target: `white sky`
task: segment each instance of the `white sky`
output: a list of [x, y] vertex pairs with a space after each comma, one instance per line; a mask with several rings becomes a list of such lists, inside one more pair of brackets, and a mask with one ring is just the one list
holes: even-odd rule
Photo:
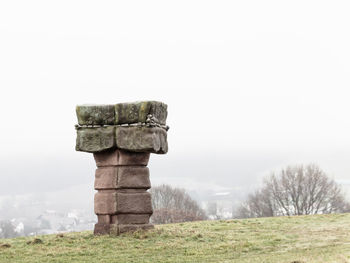
[[154, 156], [150, 164], [154, 182], [173, 182], [190, 188], [202, 183], [232, 187], [243, 182], [246, 176], [254, 184], [266, 172], [288, 164], [314, 162], [318, 164], [338, 180], [346, 181], [350, 179], [350, 91], [350, 2], [344, 1], [150, 1], [0, 1], [0, 106], [2, 126], [0, 136], [0, 161], [2, 189], [16, 193], [15, 182], [31, 182], [35, 186], [50, 180], [76, 184], [85, 176], [92, 180], [93, 173], [78, 176], [80, 166], [84, 173], [93, 169], [92, 156], [74, 151], [75, 137], [75, 105], [85, 103], [112, 103], [150, 99], [161, 100], [169, 105], [169, 154], [165, 156]]

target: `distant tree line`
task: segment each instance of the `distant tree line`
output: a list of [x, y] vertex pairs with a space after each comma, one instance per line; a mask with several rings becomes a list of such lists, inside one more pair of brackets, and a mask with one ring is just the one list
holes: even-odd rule
[[316, 165], [310, 164], [311, 165], [290, 166], [282, 170], [278, 173], [273, 173], [263, 181], [263, 186], [248, 196], [247, 200], [238, 208], [236, 215], [239, 218], [262, 217], [285, 216], [299, 215], [324, 214], [350, 212], [350, 204], [346, 200], [345, 195], [340, 186]]
[[188, 193], [183, 189], [178, 188], [163, 184], [163, 185], [152, 187], [150, 191], [152, 195], [152, 204], [154, 212], [151, 218], [152, 223], [158, 224], [173, 223], [191, 221], [203, 220], [207, 219], [205, 212], [199, 205], [196, 201], [192, 199]]

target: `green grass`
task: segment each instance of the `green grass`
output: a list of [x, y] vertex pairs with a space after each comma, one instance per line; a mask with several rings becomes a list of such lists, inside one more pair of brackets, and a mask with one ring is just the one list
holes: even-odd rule
[[89, 262], [93, 263], [98, 262], [114, 263], [129, 262], [254, 262], [282, 263], [318, 262], [350, 262], [350, 214], [339, 214], [335, 215], [326, 215], [235, 220], [208, 221], [174, 224], [156, 226], [154, 230], [147, 232], [137, 232], [116, 237], [106, 236], [94, 237], [91, 232], [71, 233], [61, 236], [56, 235], [39, 236], [39, 241], [32, 237], [8, 239], [0, 239], [0, 263], [7, 262], [11, 263], [20, 262]]

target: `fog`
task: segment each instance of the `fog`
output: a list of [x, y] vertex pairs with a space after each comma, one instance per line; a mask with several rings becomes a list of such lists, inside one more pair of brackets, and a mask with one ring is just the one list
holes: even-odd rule
[[36, 195], [49, 202], [52, 209], [71, 208], [92, 209], [95, 164], [91, 154], [75, 152], [75, 105], [86, 103], [113, 103], [141, 100], [159, 100], [168, 104], [169, 151], [167, 155], [152, 155], [149, 166], [153, 185], [164, 183], [185, 188], [200, 200], [202, 192], [216, 193], [230, 190], [233, 199], [240, 200], [259, 185], [264, 176], [287, 165], [315, 163], [346, 188], [350, 183], [350, 141], [349, 100], [350, 46], [348, 2], [296, 1], [289, 3], [278, 1], [177, 1], [173, 3], [164, 1], [132, 1], [122, 2], [61, 1], [57, 4], [46, 1], [7, 1], [0, 4], [0, 108], [1, 112], [0, 155], [0, 200]]

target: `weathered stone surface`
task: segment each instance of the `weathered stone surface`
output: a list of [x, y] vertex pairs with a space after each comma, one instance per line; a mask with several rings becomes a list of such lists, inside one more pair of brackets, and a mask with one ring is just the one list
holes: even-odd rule
[[166, 123], [167, 113], [167, 105], [161, 102], [153, 101], [141, 101], [143, 102], [124, 103], [120, 103], [115, 105], [115, 124], [128, 124], [141, 122], [144, 123], [147, 119], [147, 115], [151, 114], [156, 118], [157, 122], [164, 125]]
[[119, 235], [119, 228], [117, 224], [113, 224], [97, 223], [94, 228], [94, 235]]
[[153, 213], [150, 193], [146, 192], [134, 192], [126, 193], [116, 192], [116, 190], [107, 190], [103, 191], [100, 191], [95, 194], [94, 202], [94, 206], [95, 214], [100, 215], [104, 215], [106, 214], [111, 215], [119, 213], [132, 214], [151, 214]]
[[122, 188], [127, 189], [129, 188], [134, 189], [148, 189], [152, 186], [151, 185], [149, 177], [149, 171], [148, 167], [140, 166], [122, 166], [118, 167], [118, 178], [117, 187], [118, 189]]
[[128, 166], [142, 165], [147, 166], [150, 157], [150, 153], [144, 152], [133, 152], [121, 150], [119, 150], [119, 161], [118, 159], [119, 165]]
[[77, 130], [76, 149], [77, 151], [92, 152], [99, 152], [115, 147], [115, 127], [111, 126], [107, 126], [105, 127], [96, 127], [92, 128], [84, 127], [79, 127]]
[[114, 166], [119, 164], [118, 159], [119, 161], [119, 150], [115, 149], [111, 149], [101, 152], [95, 153], [93, 154], [97, 167], [112, 166]]
[[166, 154], [168, 151], [168, 147], [167, 134], [166, 130], [165, 132], [163, 131], [159, 131], [160, 135], [161, 147], [160, 151], [158, 153], [162, 154]]
[[132, 165], [133, 166], [138, 165], [142, 165], [147, 166], [150, 157], [150, 153], [140, 153], [125, 151], [124, 150], [112, 149], [113, 150], [109, 150], [97, 153], [94, 153], [94, 158], [98, 167], [111, 166], [124, 165], [122, 166], [128, 165]]
[[117, 189], [118, 185], [118, 167], [101, 167], [97, 169], [96, 168], [95, 176], [95, 180], [94, 187], [96, 190], [105, 189]]
[[115, 121], [115, 106], [113, 105], [79, 105], [77, 106], [76, 107], [76, 112], [78, 120], [79, 125], [113, 125]]
[[95, 223], [94, 231], [94, 235], [103, 235], [110, 234], [110, 228], [111, 228], [110, 224], [102, 223], [97, 223], [96, 225]]
[[[125, 151], [136, 152], [143, 152], [163, 154], [168, 152], [167, 133], [165, 129], [157, 127], [136, 126], [130, 127], [116, 126], [118, 127], [110, 126], [103, 127], [78, 127], [77, 130], [76, 151], [90, 152], [94, 153], [106, 151], [99, 160], [108, 161], [119, 161], [119, 156], [110, 156], [106, 159], [106, 155], [113, 153], [113, 149], [118, 148]], [[128, 157], [126, 153], [123, 159]], [[131, 157], [135, 159], [135, 156]]]
[[98, 223], [101, 224], [110, 224], [111, 222], [111, 216], [109, 215], [97, 215], [98, 219]]
[[95, 194], [94, 201], [94, 208], [95, 214], [100, 215], [107, 214], [111, 215], [116, 213], [117, 211], [117, 193], [114, 191], [108, 190], [106, 191], [100, 191]]
[[153, 212], [150, 193], [146, 192], [142, 192], [140, 193], [118, 193], [117, 196], [117, 208], [118, 214], [120, 213], [131, 214], [152, 214]]
[[118, 148], [129, 151], [136, 152], [147, 152], [163, 154], [167, 152], [168, 149], [167, 144], [167, 133], [164, 129], [157, 127], [116, 127], [116, 144]]
[[95, 176], [95, 180], [94, 187], [96, 190], [117, 189], [149, 189], [151, 186], [149, 176], [149, 169], [144, 166], [110, 166], [108, 167], [101, 167], [96, 169]]
[[134, 232], [140, 230], [149, 230], [154, 228], [154, 225], [150, 224], [120, 224], [122, 225], [118, 225], [118, 234], [124, 233], [127, 232]]
[[151, 215], [149, 214], [119, 214], [111, 216], [111, 223], [114, 224], [148, 224]]

